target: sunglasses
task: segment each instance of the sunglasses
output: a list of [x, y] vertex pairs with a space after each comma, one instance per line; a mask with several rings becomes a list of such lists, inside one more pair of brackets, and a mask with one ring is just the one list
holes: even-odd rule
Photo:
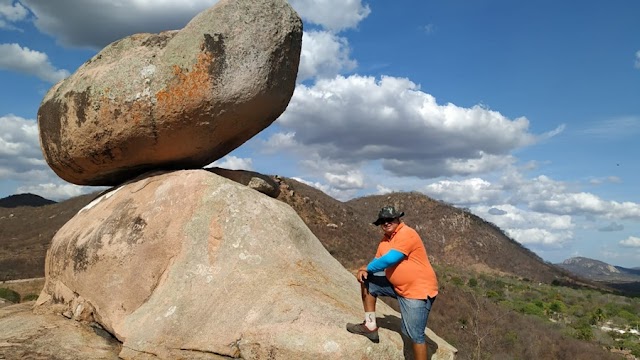
[[391, 218], [392, 219], [381, 219], [380, 221], [380, 225], [385, 225], [394, 223], [395, 219]]

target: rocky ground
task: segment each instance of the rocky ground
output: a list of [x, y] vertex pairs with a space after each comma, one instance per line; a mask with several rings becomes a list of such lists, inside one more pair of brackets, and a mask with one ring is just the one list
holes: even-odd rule
[[121, 345], [102, 329], [84, 326], [79, 323], [52, 313], [37, 314], [33, 312], [34, 302], [27, 302], [0, 308], [0, 359], [7, 360], [29, 359], [40, 360], [101, 360], [118, 359]]

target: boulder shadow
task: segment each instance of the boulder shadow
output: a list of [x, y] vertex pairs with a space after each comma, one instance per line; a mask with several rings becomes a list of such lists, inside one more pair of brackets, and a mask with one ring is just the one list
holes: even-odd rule
[[[377, 323], [378, 327], [383, 328], [399, 333], [403, 341], [403, 350], [404, 360], [414, 360], [414, 354], [411, 339], [405, 335], [402, 331], [402, 325], [401, 318], [397, 316], [393, 315], [385, 315], [382, 317], [377, 317]], [[426, 335], [427, 353], [427, 359], [431, 359], [436, 352], [438, 348], [438, 344], [427, 336]]]

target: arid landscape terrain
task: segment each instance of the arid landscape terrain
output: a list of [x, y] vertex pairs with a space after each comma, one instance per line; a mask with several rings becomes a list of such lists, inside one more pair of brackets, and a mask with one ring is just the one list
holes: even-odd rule
[[[428, 324], [437, 334], [459, 349], [459, 359], [607, 359], [634, 358], [630, 351], [612, 340], [600, 338], [607, 335], [592, 324], [586, 325], [590, 332], [583, 334], [584, 328], [575, 324], [592, 311], [580, 299], [614, 296], [620, 299], [620, 306], [628, 312], [639, 305], [637, 300], [602, 282], [580, 277], [559, 266], [544, 262], [541, 258], [507, 236], [497, 227], [466, 211], [417, 193], [395, 193], [359, 198], [344, 202], [336, 200], [316, 189], [291, 179], [273, 176], [280, 185], [279, 199], [293, 208], [331, 254], [350, 271], [368, 262], [374, 255], [380, 231], [371, 224], [382, 205], [393, 205], [405, 212], [404, 221], [420, 233], [439, 278], [441, 289]], [[52, 237], [60, 227], [100, 193], [95, 192], [58, 203], [50, 203], [44, 199], [38, 204], [32, 195], [12, 196], [11, 206], [0, 207], [0, 280], [11, 280], [44, 277], [44, 259]], [[13, 289], [23, 296], [36, 292], [35, 288], [24, 289], [20, 282], [10, 282], [0, 286]], [[40, 279], [33, 282], [36, 288], [43, 283]], [[20, 198], [29, 199], [29, 203], [20, 204]]]

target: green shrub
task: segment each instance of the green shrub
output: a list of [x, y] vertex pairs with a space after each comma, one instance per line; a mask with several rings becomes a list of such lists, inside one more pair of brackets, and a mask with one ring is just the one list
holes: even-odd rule
[[454, 285], [459, 286], [463, 285], [464, 283], [464, 282], [460, 277], [454, 276], [451, 280]]
[[606, 318], [604, 311], [600, 308], [598, 308], [589, 314], [589, 324], [594, 325], [598, 324]]
[[549, 310], [555, 313], [564, 313], [566, 310], [566, 306], [562, 301], [558, 300], [553, 300], [549, 305]]
[[489, 298], [493, 299], [501, 297], [501, 295], [497, 292], [493, 290], [490, 290], [486, 292], [486, 296]]
[[640, 343], [637, 342], [637, 340], [631, 338], [629, 339], [624, 339], [626, 340], [622, 343], [622, 347], [631, 351], [632, 354], [637, 357], [640, 356]]
[[594, 338], [593, 330], [592, 329], [589, 325], [582, 324], [579, 326], [575, 327], [575, 331], [573, 335], [576, 339], [590, 341]]
[[504, 333], [504, 340], [507, 344], [511, 346], [515, 345], [518, 341], [518, 333], [512, 330], [509, 330]]
[[605, 312], [608, 317], [613, 317], [618, 315], [618, 314], [622, 309], [620, 305], [616, 303], [610, 302], [605, 304]]
[[25, 296], [22, 299], [23, 302], [32, 301], [34, 301], [38, 299], [39, 295], [35, 294], [29, 294]]
[[619, 317], [625, 320], [629, 323], [636, 321], [638, 318], [636, 315], [626, 310], [622, 310], [616, 315]]
[[537, 304], [535, 303], [526, 303], [520, 310], [521, 312], [525, 314], [538, 316], [543, 317], [544, 315], [544, 309]]
[[14, 303], [16, 303], [20, 302], [20, 294], [10, 289], [4, 288], [0, 288], [0, 298], [3, 298]]
[[468, 281], [468, 285], [471, 287], [476, 287], [478, 284], [478, 282], [476, 278], [470, 278]]

